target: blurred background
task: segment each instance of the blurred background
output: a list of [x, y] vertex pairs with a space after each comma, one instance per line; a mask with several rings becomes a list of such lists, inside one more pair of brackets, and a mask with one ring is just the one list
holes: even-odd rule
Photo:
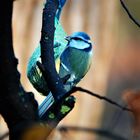
[[[140, 89], [140, 29], [130, 20], [120, 4], [120, 0], [67, 0], [63, 13], [61, 17], [61, 22], [67, 34], [77, 31], [83, 31], [88, 33], [91, 37], [94, 48], [93, 52], [94, 52], [92, 65], [89, 72], [79, 84], [82, 87], [107, 97], [125, 106], [126, 104], [123, 100], [123, 94], [126, 89]], [[78, 92], [74, 94], [77, 99], [75, 107], [71, 113], [58, 125], [60, 126], [64, 125], [71, 126], [77, 126], [89, 128], [93, 128], [101, 130], [105, 130], [129, 140], [140, 139], [132, 137], [133, 129], [133, 116], [129, 113], [120, 109], [113, 105], [86, 94]], [[21, 81], [26, 90], [35, 92], [35, 96], [40, 104], [43, 99], [43, 97], [39, 95], [29, 82], [26, 75], [26, 71], [28, 60], [34, 50], [38, 45], [40, 38], [41, 24], [43, 1], [41, 0], [18, 0], [14, 2], [13, 25], [14, 48], [15, 50], [16, 56], [19, 60], [19, 64], [18, 68], [21, 74]], [[76, 131], [67, 131], [62, 133], [57, 130], [55, 130], [50, 139], [55, 140], [114, 140], [96, 133], [91, 133]], [[126, 0], [127, 5], [137, 19], [140, 20], [140, 0]], [[0, 136], [7, 130], [7, 128], [2, 118], [0, 118]]]

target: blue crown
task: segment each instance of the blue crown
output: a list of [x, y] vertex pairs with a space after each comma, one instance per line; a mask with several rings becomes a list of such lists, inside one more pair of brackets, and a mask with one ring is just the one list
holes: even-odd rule
[[89, 35], [84, 32], [76, 32], [74, 33], [69, 37], [73, 38], [77, 38], [81, 39], [85, 41], [89, 41], [90, 39]]

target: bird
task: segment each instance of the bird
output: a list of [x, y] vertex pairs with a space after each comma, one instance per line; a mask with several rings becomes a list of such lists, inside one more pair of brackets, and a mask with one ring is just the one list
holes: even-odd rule
[[[56, 69], [59, 74], [60, 78], [62, 78], [65, 82], [65, 90], [68, 91], [74, 86], [82, 79], [89, 69], [91, 64], [92, 58], [92, 44], [90, 38], [86, 33], [82, 32], [76, 32], [71, 35], [64, 38], [67, 42], [65, 45], [56, 41], [56, 43], [54, 43], [54, 50]], [[37, 61], [41, 62], [40, 51], [40, 45], [35, 51], [29, 61], [27, 69], [27, 76], [32, 84], [38, 92], [39, 92], [45, 96], [47, 96], [48, 95], [50, 91], [47, 87], [47, 83], [46, 83], [41, 71], [37, 65]], [[63, 46], [63, 51], [61, 49], [57, 49], [60, 47], [60, 48]], [[67, 77], [66, 79], [64, 78]]]
[[[56, 69], [59, 75], [63, 82], [65, 90], [68, 92], [69, 91], [77, 84], [78, 84], [81, 79], [85, 76], [89, 69], [91, 64], [92, 59], [92, 55], [93, 49], [91, 40], [88, 34], [84, 32], [76, 32], [67, 37], [67, 35], [59, 21], [60, 15], [62, 11], [62, 9], [66, 1], [67, 0], [58, 0], [60, 5], [56, 13], [55, 22], [54, 47], [54, 53], [55, 63]], [[52, 94], [48, 87], [44, 77], [43, 77], [42, 73], [37, 64], [38, 60], [41, 64], [41, 45], [39, 42], [38, 46], [33, 53], [29, 60], [27, 68], [27, 76], [29, 80], [36, 90], [43, 95], [47, 97], [45, 99], [38, 108], [39, 112], [39, 116], [43, 118], [44, 114], [49, 107], [54, 103], [54, 99]]]
[[[92, 61], [92, 57], [93, 49], [92, 44], [90, 38], [86, 33], [82, 32], [76, 32], [71, 35], [64, 38], [67, 40], [67, 43], [64, 50], [61, 52], [59, 51], [58, 53], [55, 49], [55, 62], [57, 71], [59, 74], [60, 78], [65, 79], [64, 82], [64, 87], [67, 92], [71, 90], [76, 84], [78, 84], [81, 79], [85, 76], [89, 69]], [[28, 66], [28, 73], [27, 75], [30, 81], [33, 85], [37, 91], [42, 92], [40, 93], [47, 97], [45, 99], [39, 107], [39, 116], [42, 117], [43, 117], [45, 111], [54, 103], [54, 99], [52, 94], [48, 88], [44, 78], [39, 68], [36, 63], [39, 61], [41, 62], [40, 53], [40, 47], [38, 47], [33, 54], [33, 55], [30, 60]], [[55, 48], [57, 46], [54, 46], [54, 50]], [[36, 57], [40, 56], [39, 57], [39, 58]], [[66, 79], [64, 78], [67, 77]]]
[[71, 35], [72, 36], [67, 36], [66, 39], [68, 41], [66, 49], [63, 52], [60, 57], [60, 68], [59, 73], [60, 77], [64, 78], [65, 77], [68, 75], [69, 75], [69, 77], [65, 83], [65, 87], [66, 91], [68, 91], [80, 81], [85, 75], [89, 69], [91, 64], [92, 58], [92, 43], [90, 38], [89, 35], [83, 32], [76, 32]]
[[[64, 87], [67, 92], [71, 90], [75, 85], [79, 83], [81, 79], [85, 76], [89, 69], [91, 65], [93, 52], [92, 51], [92, 43], [89, 36], [86, 33], [82, 32], [76, 32], [69, 36], [68, 36], [65, 38], [68, 42], [65, 49], [60, 56], [60, 61], [59, 74], [60, 78], [65, 79], [65, 77], [67, 77], [66, 81], [64, 83]], [[53, 94], [50, 92], [49, 93], [45, 99], [39, 107], [39, 115], [42, 119], [43, 118], [47, 115], [44, 114], [54, 102]]]

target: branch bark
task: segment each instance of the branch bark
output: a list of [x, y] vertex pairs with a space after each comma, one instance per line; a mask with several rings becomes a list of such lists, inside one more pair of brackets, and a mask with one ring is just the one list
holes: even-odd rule
[[[67, 104], [68, 107], [70, 107], [70, 112], [73, 108], [75, 103], [75, 98], [74, 100], [73, 96], [68, 97], [71, 93], [71, 91], [67, 93], [64, 88], [64, 87], [63, 83], [56, 70], [55, 64], [54, 53], [54, 40], [55, 26], [55, 22], [56, 12], [59, 6], [59, 1], [57, 0], [47, 0], [47, 1], [43, 10], [43, 15], [42, 28], [40, 44], [41, 44], [41, 56], [42, 64], [38, 62], [37, 63], [37, 64], [42, 72], [43, 75], [52, 94], [54, 98], [54, 103], [50, 109], [45, 112], [44, 113], [42, 120], [44, 120], [54, 128], [59, 122], [61, 120], [69, 113], [69, 111], [65, 114], [62, 115], [60, 109], [61, 111], [62, 106]], [[56, 117], [55, 118], [50, 120], [48, 117], [49, 112], [53, 112], [54, 113]], [[65, 101], [65, 99], [67, 96], [69, 100]]]
[[99, 99], [102, 100], [103, 100], [111, 104], [116, 106], [117, 107], [123, 110], [123, 111], [127, 111], [132, 112], [132, 110], [126, 107], [124, 107], [116, 102], [104, 96], [101, 96], [101, 95], [90, 91], [81, 87], [74, 87], [71, 91], [71, 93], [78, 92], [76, 91], [84, 92]]
[[73, 131], [78, 132], [79, 131], [84, 132], [91, 133], [95, 134], [94, 133], [105, 138], [108, 138], [114, 140], [127, 140], [127, 139], [120, 136], [116, 134], [106, 130], [91, 128], [89, 128], [77, 126], [61, 126], [57, 128], [59, 132], [60, 130], [61, 134], [62, 132], [66, 132], [65, 133], [69, 131]]
[[[59, 121], [65, 117], [71, 110], [74, 106], [74, 102], [71, 102], [71, 100], [64, 102], [69, 106], [71, 106], [69, 110], [62, 114], [58, 112], [56, 114], [55, 120], [44, 120], [45, 122], [43, 122], [44, 126], [42, 127], [39, 125], [41, 120], [39, 119], [38, 112], [38, 106], [36, 101], [32, 93], [27, 93], [23, 88], [20, 82], [20, 75], [17, 70], [17, 66], [18, 62], [14, 55], [12, 35], [12, 17], [13, 5], [13, 1], [3, 0], [0, 6], [0, 88], [2, 92], [0, 94], [0, 112], [4, 118], [7, 123], [9, 128], [10, 140], [20, 140], [22, 135], [28, 130], [31, 131], [36, 128], [36, 124], [40, 128], [39, 132], [40, 131], [45, 128], [44, 136], [47, 137], [55, 126], [59, 123]], [[55, 15], [58, 5], [58, 0], [48, 1], [45, 8], [43, 14], [42, 37], [41, 41], [42, 49], [41, 57], [46, 71], [48, 71], [47, 78], [47, 82], [52, 92], [58, 100], [58, 93], [63, 93], [63, 85], [55, 69], [54, 55], [53, 50], [53, 40], [55, 28], [54, 27], [54, 19]], [[55, 106], [52, 111], [61, 109], [62, 101], [59, 106]], [[50, 125], [55, 121], [55, 125]], [[46, 126], [46, 121], [49, 124]], [[45, 37], [49, 37], [49, 42], [47, 38]], [[28, 131], [26, 136], [24, 137], [28, 136]], [[46, 19], [48, 20], [46, 24]], [[50, 119], [46, 117], [45, 119]]]
[[43, 22], [42, 27], [41, 42], [40, 40], [41, 46], [41, 58], [44, 69], [43, 71], [42, 69], [43, 74], [49, 88], [52, 93], [55, 100], [56, 101], [60, 100], [66, 93], [66, 92], [64, 89], [63, 83], [62, 82], [56, 70], [55, 66], [54, 53], [53, 46], [54, 40], [54, 36], [55, 26], [54, 26], [56, 10], [58, 9], [58, 4], [59, 6], [58, 0], [48, 0], [43, 11]]
[[128, 9], [128, 8], [125, 3], [124, 0], [120, 0], [122, 6], [128, 15], [131, 20], [140, 28], [140, 24], [134, 17]]
[[33, 95], [29, 95], [25, 92], [20, 83], [20, 75], [18, 71], [17, 70], [17, 66], [18, 62], [14, 54], [12, 36], [12, 19], [13, 1], [3, 0], [2, 0], [2, 4], [0, 6], [0, 90], [1, 88], [0, 97], [0, 112], [6, 121], [10, 131], [10, 138], [11, 140], [15, 140], [19, 139], [20, 135], [25, 127], [29, 125], [29, 123], [31, 123], [37, 120], [38, 120], [37, 110], [37, 106], [35, 105], [35, 106], [31, 103], [31, 99], [36, 105], [37, 104], [35, 100], [34, 99]]

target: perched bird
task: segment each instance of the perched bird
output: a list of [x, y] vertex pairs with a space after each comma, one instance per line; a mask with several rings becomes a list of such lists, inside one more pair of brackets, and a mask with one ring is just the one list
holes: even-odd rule
[[92, 54], [92, 44], [90, 38], [86, 33], [82, 32], [75, 32], [70, 36], [66, 37], [67, 42], [68, 41], [66, 49], [63, 52], [60, 57], [60, 67], [59, 74], [61, 78], [68, 76], [66, 75], [70, 75], [69, 79], [66, 81], [65, 86], [66, 90], [68, 91], [74, 86], [84, 77], [88, 70], [91, 64]]
[[[67, 36], [62, 26], [59, 21], [60, 15], [63, 7], [66, 1], [67, 0], [59, 0], [59, 8], [57, 12], [56, 11], [55, 24], [55, 28], [56, 28], [54, 36], [54, 55], [56, 67], [56, 69], [58, 73], [64, 84], [65, 91], [69, 91], [74, 86], [84, 77], [88, 70], [91, 64], [92, 54], [92, 44], [90, 38], [86, 33], [82, 32], [76, 32], [71, 35], [72, 36]], [[40, 43], [38, 47], [37, 47], [29, 60], [27, 68], [27, 76], [29, 80], [35, 88], [37, 91], [46, 96], [47, 96], [40, 106], [39, 107], [39, 116], [43, 118], [44, 112], [54, 103], [54, 99], [52, 95], [52, 94], [48, 88], [47, 84], [43, 76], [41, 71], [37, 65], [38, 60], [41, 64], [41, 57]]]
[[[89, 69], [91, 64], [92, 56], [92, 44], [90, 38], [86, 33], [82, 32], [75, 32], [70, 36], [66, 37], [66, 39], [68, 42], [65, 49], [60, 56], [60, 62], [59, 75], [62, 79], [66, 77], [68, 77], [64, 83], [64, 87], [66, 91], [70, 91], [85, 75]], [[51, 91], [48, 96], [46, 98], [42, 103], [39, 108], [39, 117], [40, 115], [43, 119], [44, 112], [54, 103], [53, 95], [52, 97]]]
[[[80, 81], [84, 76], [87, 72], [90, 66], [92, 57], [92, 46], [90, 38], [86, 33], [82, 32], [75, 32], [77, 33], [73, 33], [72, 35], [65, 38], [67, 40], [67, 44], [65, 44], [65, 47], [63, 51], [61, 52], [59, 48], [59, 50], [55, 50], [56, 49], [54, 45], [55, 55], [55, 59], [57, 72], [59, 73], [60, 78], [65, 79], [66, 76], [67, 78], [65, 82], [65, 89], [68, 91]], [[38, 91], [41, 93], [46, 96], [50, 91], [47, 86], [47, 84], [44, 79], [42, 74], [36, 63], [39, 61], [41, 62], [40, 53], [40, 47], [38, 47], [33, 54], [29, 61], [28, 66], [27, 75], [30, 81], [37, 90]], [[63, 47], [62, 46], [62, 44], [60, 42], [58, 47], [56, 48]]]

